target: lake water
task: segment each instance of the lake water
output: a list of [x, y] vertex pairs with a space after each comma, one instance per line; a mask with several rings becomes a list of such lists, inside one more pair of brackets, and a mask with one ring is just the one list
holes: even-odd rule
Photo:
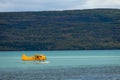
[[[84, 50], [82, 51], [14, 51], [0, 52], [0, 69], [2, 68], [6, 69], [7, 68], [42, 68], [59, 67], [68, 67], [85, 66], [96, 66], [113, 65], [120, 65], [120, 50], [88, 50], [84, 51]], [[23, 53], [29, 56], [33, 56], [35, 54], [45, 54], [47, 57], [47, 61], [49, 61], [49, 63], [47, 64], [34, 64], [34, 61], [23, 61], [22, 62], [21, 57]]]
[[[16, 73], [11, 72], [9, 75], [12, 74], [12, 76], [16, 77], [15, 80], [21, 80], [21, 77], [13, 76], [17, 74], [22, 74], [18, 71], [24, 70], [28, 71], [33, 69], [34, 74], [37, 74], [34, 71], [35, 70], [40, 69], [40, 71], [46, 69], [46, 70], [50, 69], [54, 70], [50, 72], [50, 73], [58, 76], [58, 77], [52, 77], [52, 79], [51, 80], [55, 80], [59, 79], [60, 75], [59, 76], [57, 74], [64, 74], [62, 78], [62, 79], [59, 80], [64, 80], [63, 78], [65, 78], [65, 80], [80, 80], [80, 76], [81, 72], [83, 73], [90, 72], [88, 71], [92, 70], [89, 74], [89, 78], [90, 78], [90, 74], [92, 78], [90, 80], [94, 80], [92, 79], [97, 77], [95, 75], [91, 75], [91, 72], [94, 72], [95, 70], [99, 71], [94, 73], [97, 73], [99, 76], [101, 73], [101, 71], [105, 72], [107, 69], [107, 71], [112, 69], [112, 72], [108, 72], [110, 73], [117, 73], [115, 69], [116, 67], [118, 72], [119, 72], [120, 66], [120, 50], [81, 50], [79, 51], [5, 51], [7, 52], [1, 51], [0, 54], [0, 71], [2, 71], [2, 73], [0, 73], [1, 79], [4, 80], [8, 80], [5, 78], [7, 77], [6, 72], [8, 75], [8, 71], [16, 71], [18, 72]], [[50, 63], [44, 64], [37, 64], [33, 61], [23, 61], [22, 62], [21, 57], [23, 53], [29, 56], [33, 56], [35, 54], [45, 54], [47, 57], [47, 61]], [[36, 72], [38, 73], [42, 73], [49, 75], [49, 76], [43, 78], [48, 78], [45, 80], [50, 80], [51, 76], [48, 73], [48, 71], [45, 71], [41, 72]], [[74, 72], [74, 76], [71, 78], [70, 79], [70, 74], [67, 74], [70, 72], [69, 69], [70, 68], [72, 68], [73, 71], [72, 72]], [[22, 75], [22, 80], [28, 79], [26, 78], [28, 77]], [[39, 78], [33, 80], [35, 80], [40, 79], [43, 74], [39, 74]], [[116, 75], [117, 79], [119, 79], [120, 73], [119, 73]], [[104, 75], [102, 79], [100, 80], [106, 80], [106, 78]], [[31, 72], [27, 72], [23, 74], [25, 74], [29, 75], [30, 78], [31, 74], [26, 74]], [[103, 66], [109, 66], [113, 68], [106, 68]], [[88, 74], [86, 78], [84, 73], [83, 75], [85, 78], [83, 79], [82, 80], [86, 79], [88, 76]], [[86, 71], [81, 71], [81, 69], [80, 68], [84, 69]], [[95, 67], [91, 69], [89, 69], [91, 67]], [[112, 76], [116, 76], [113, 74], [112, 74]], [[32, 78], [37, 78], [33, 76]], [[66, 75], [65, 77], [65, 73], [66, 71]], [[3, 75], [6, 77], [2, 77]], [[109, 78], [110, 76], [109, 74], [109, 76], [107, 75]], [[79, 72], [76, 71], [80, 70]], [[103, 72], [102, 75], [104, 74]], [[77, 79], [76, 77], [77, 74]], [[87, 68], [85, 68], [86, 66]], [[98, 68], [99, 66], [99, 70]], [[100, 74], [98, 74], [99, 72]], [[71, 75], [73, 75], [72, 73]], [[57, 72], [59, 73], [56, 73]], [[76, 78], [73, 78], [74, 77]], [[88, 80], [90, 79], [87, 79]]]

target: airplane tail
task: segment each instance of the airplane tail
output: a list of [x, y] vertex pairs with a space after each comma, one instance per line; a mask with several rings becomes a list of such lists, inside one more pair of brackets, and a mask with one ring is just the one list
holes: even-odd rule
[[22, 54], [22, 59], [23, 61], [26, 57], [26, 55], [24, 54]]

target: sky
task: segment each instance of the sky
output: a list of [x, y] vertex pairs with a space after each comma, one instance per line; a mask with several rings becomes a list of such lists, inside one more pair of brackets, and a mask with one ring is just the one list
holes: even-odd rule
[[56, 11], [61, 10], [66, 10], [81, 9], [88, 9], [103, 8], [115, 8], [120, 9], [120, 0], [0, 0], [0, 12], [11, 12], [26, 11], [49, 11], [58, 10]]

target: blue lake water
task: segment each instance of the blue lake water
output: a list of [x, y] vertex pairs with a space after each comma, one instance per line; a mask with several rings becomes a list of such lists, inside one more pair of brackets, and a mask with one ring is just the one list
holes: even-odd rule
[[[75, 67], [92, 66], [119, 66], [120, 64], [120, 50], [80, 50], [78, 51], [4, 51], [6, 52], [2, 51], [0, 53], [0, 68], [1, 70], [8, 69], [27, 69], [36, 68], [34, 69], [39, 68], [49, 68], [66, 67]], [[47, 61], [49, 61], [49, 63], [47, 64], [35, 64], [34, 61], [23, 61], [22, 62], [21, 57], [23, 53], [29, 56], [31, 56], [35, 54], [45, 54], [47, 57]]]
[[[120, 50], [82, 50], [78, 51], [6, 51], [8, 52], [1, 51], [0, 54], [0, 80], [120, 80]], [[45, 54], [47, 57], [47, 61], [51, 62], [50, 63], [46, 64], [37, 63], [33, 61], [23, 61], [22, 62], [21, 57], [23, 53], [29, 56], [31, 56], [35, 54]]]

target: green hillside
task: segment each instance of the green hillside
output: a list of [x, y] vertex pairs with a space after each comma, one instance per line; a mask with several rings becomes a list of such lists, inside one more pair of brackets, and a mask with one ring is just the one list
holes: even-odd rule
[[53, 11], [33, 12], [1, 12], [0, 15], [0, 49], [1, 51], [12, 50], [87, 50], [96, 49], [94, 50], [101, 49], [120, 49], [120, 9], [90, 9], [86, 10], [75, 10], [57, 11]]

